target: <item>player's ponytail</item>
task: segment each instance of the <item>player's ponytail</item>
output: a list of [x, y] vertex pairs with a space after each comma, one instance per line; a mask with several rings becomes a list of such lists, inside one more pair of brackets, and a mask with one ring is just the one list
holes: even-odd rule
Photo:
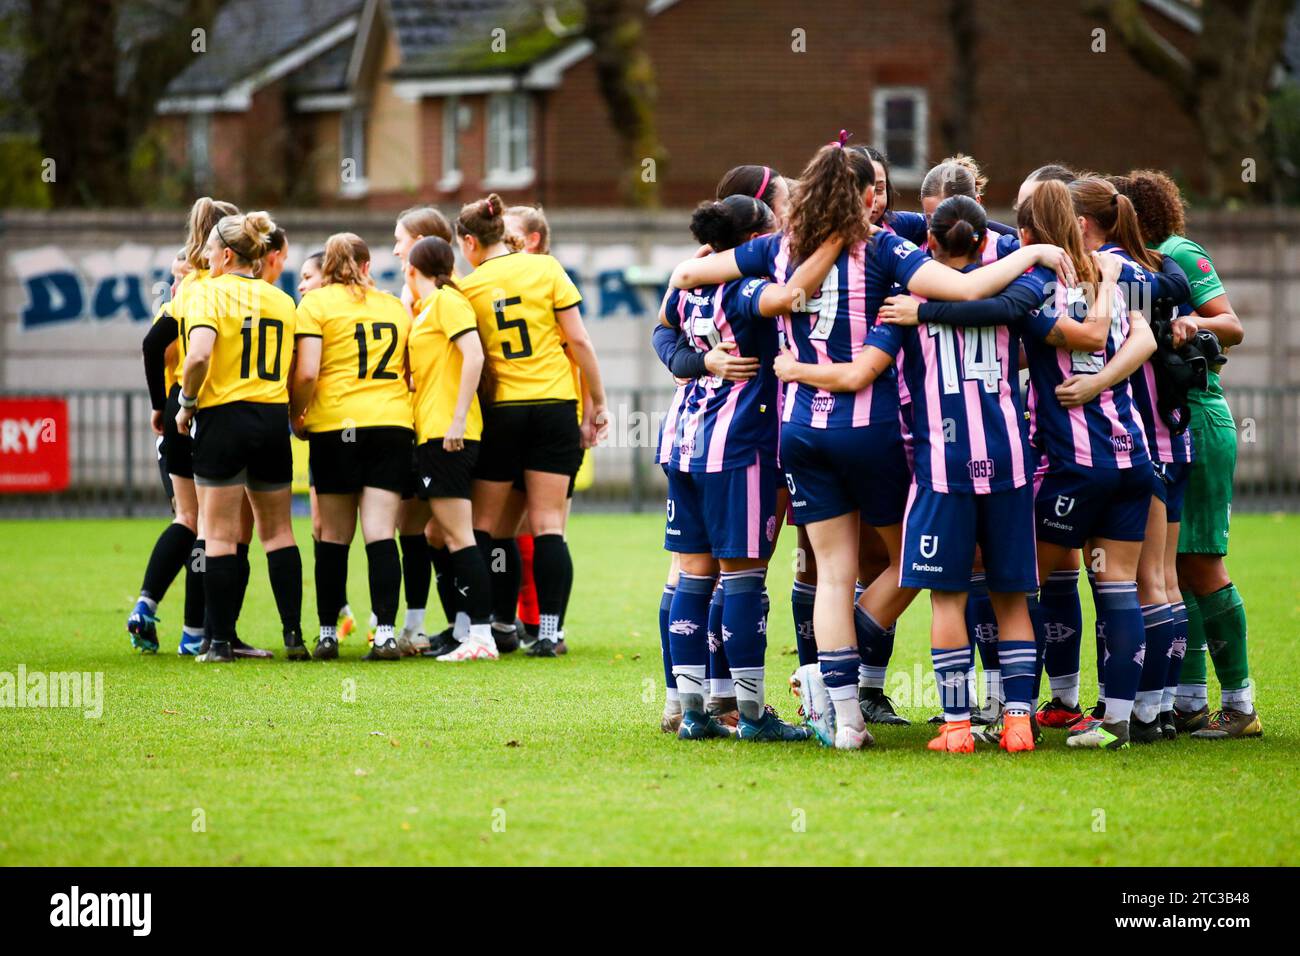
[[844, 148], [847, 134], [841, 132], [840, 139], [820, 148], [804, 169], [792, 194], [788, 228], [792, 261], [808, 258], [825, 241], [833, 236], [839, 237], [847, 247], [865, 240], [868, 234], [867, 214], [862, 191], [875, 186], [874, 168], [869, 158], [858, 151]]
[[1084, 248], [1082, 234], [1068, 187], [1062, 181], [1050, 179], [1042, 182], [1019, 208], [1017, 216], [1017, 227], [1027, 230], [1036, 242], [1049, 243], [1062, 247], [1072, 259], [1079, 281], [1086, 286], [1097, 283], [1100, 277], [1094, 261]]
[[1076, 214], [1094, 221], [1107, 241], [1117, 244], [1134, 259], [1150, 271], [1160, 271], [1162, 261], [1159, 254], [1146, 248], [1133, 204], [1128, 197], [1120, 193], [1114, 184], [1100, 177], [1087, 177], [1071, 183], [1069, 188]]
[[461, 236], [473, 236], [480, 246], [485, 248], [501, 242], [505, 233], [505, 225], [504, 220], [505, 206], [499, 195], [493, 193], [484, 199], [467, 204], [462, 207], [455, 224], [457, 234]]
[[755, 233], [770, 232], [774, 222], [774, 215], [765, 202], [749, 196], [733, 195], [719, 201], [706, 201], [697, 206], [692, 216], [690, 229], [696, 240], [713, 248], [716, 253], [734, 248]]
[[434, 282], [437, 288], [448, 287], [460, 291], [452, 278], [454, 267], [454, 253], [448, 241], [438, 237], [425, 237], [416, 242], [411, 248], [408, 254], [408, 264], [419, 273]]
[[359, 301], [364, 300], [368, 289], [373, 288], [374, 284], [365, 267], [371, 262], [370, 252], [365, 242], [357, 234], [344, 232], [331, 235], [326, 242], [321, 267], [323, 285], [336, 284], [346, 286]]
[[214, 229], [221, 243], [233, 252], [241, 263], [256, 269], [260, 261], [271, 248], [272, 236], [277, 228], [266, 211], [256, 211], [250, 213], [224, 216], [216, 224]]
[[948, 256], [954, 258], [971, 258], [977, 253], [987, 233], [987, 216], [980, 204], [968, 196], [959, 195], [950, 197], [941, 202], [931, 217], [929, 224], [930, 235], [937, 246]]
[[204, 252], [205, 243], [219, 220], [227, 216], [235, 216], [239, 214], [239, 208], [231, 203], [204, 196], [194, 202], [189, 213], [187, 229], [187, 237], [182, 256], [192, 269], [207, 269], [208, 265]]

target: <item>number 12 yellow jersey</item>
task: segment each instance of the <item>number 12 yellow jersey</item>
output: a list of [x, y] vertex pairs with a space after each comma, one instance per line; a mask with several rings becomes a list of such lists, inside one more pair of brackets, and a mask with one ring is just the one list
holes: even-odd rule
[[549, 255], [512, 253], [486, 260], [458, 283], [475, 311], [490, 374], [495, 383], [493, 401], [497, 404], [578, 400], [574, 379], [565, 351], [556, 313], [581, 303], [581, 295], [558, 261]]
[[308, 292], [297, 307], [297, 335], [322, 337], [321, 364], [316, 387], [305, 417], [306, 428], [314, 432], [335, 431], [350, 427], [413, 427], [412, 399], [405, 377], [405, 359], [411, 320], [408, 312], [397, 297], [378, 290], [332, 284]]
[[189, 282], [172, 306], [183, 351], [188, 354], [189, 336], [196, 328], [210, 328], [217, 332], [207, 375], [197, 397], [199, 409], [241, 401], [274, 404], [288, 402], [287, 378], [293, 355], [296, 320], [294, 300], [278, 288], [257, 278], [232, 272]]

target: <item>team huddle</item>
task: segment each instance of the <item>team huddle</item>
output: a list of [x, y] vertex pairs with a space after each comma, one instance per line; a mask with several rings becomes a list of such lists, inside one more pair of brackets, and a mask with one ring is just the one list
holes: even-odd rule
[[[1205, 250], [1184, 235], [1184, 200], [1168, 176], [1148, 169], [1107, 177], [1050, 165], [1030, 172], [1019, 189], [1015, 227], [989, 221], [980, 202], [986, 182], [975, 161], [960, 154], [933, 167], [920, 185], [923, 214], [895, 211], [887, 159], [844, 134], [818, 151], [795, 182], [766, 166], [736, 166], [692, 216], [691, 231], [703, 248], [673, 272], [654, 333], [654, 348], [677, 382], [656, 452], [668, 480], [665, 547], [673, 557], [659, 610], [667, 696], [661, 727], [682, 739], [807, 740], [846, 750], [872, 745], [868, 724], [907, 724], [884, 691], [897, 621], [921, 590], [930, 591], [932, 661], [942, 709], [931, 751], [970, 753], [979, 745], [1031, 752], [1045, 728], [1067, 729], [1070, 748], [1115, 749], [1176, 738], [1226, 739], [1261, 735], [1248, 671], [1244, 606], [1225, 569], [1237, 431], [1218, 379], [1224, 351], [1242, 341], [1241, 324]], [[787, 723], [765, 702], [764, 672], [769, 606], [764, 576], [783, 522], [799, 535], [791, 607], [800, 665], [790, 680], [803, 722]], [[1081, 707], [1081, 566], [1094, 595], [1099, 698], [1091, 710]], [[1222, 688], [1222, 706], [1211, 714], [1207, 697], [1207, 650]]]
[[[566, 654], [563, 627], [574, 575], [565, 533], [574, 480], [586, 452], [607, 429], [608, 412], [596, 356], [579, 314], [580, 293], [549, 250], [549, 227], [539, 207], [507, 207], [496, 194], [463, 207], [453, 225], [433, 207], [415, 207], [399, 215], [393, 237], [404, 280], [401, 298], [376, 289], [366, 242], [352, 233], [333, 234], [302, 266], [298, 303], [278, 286], [287, 258], [288, 238], [265, 212], [242, 213], [231, 204], [202, 197], [191, 209], [188, 240], [173, 265], [174, 287], [143, 343], [161, 473], [176, 515], [153, 549], [127, 628], [134, 648], [158, 651], [158, 605], [183, 566], [187, 570], [180, 652], [206, 664], [273, 655], [239, 640], [237, 625], [249, 580], [248, 548], [255, 529], [262, 543], [288, 659], [337, 660], [340, 642], [357, 628], [347, 598], [348, 557], [359, 524], [365, 546], [371, 613], [369, 661], [424, 655], [448, 662], [491, 660], [522, 647], [534, 658]], [[309, 444], [315, 588], [320, 632], [309, 650], [301, 630], [303, 569], [291, 522], [292, 432]], [[433, 582], [447, 623], [437, 634], [424, 617]], [[453, 241], [473, 270], [457, 277]], [[404, 584], [407, 617], [399, 630], [396, 616]]]

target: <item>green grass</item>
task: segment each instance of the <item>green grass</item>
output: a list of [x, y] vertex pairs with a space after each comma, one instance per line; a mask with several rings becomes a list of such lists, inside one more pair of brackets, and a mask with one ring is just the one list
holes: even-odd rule
[[[1068, 752], [1058, 731], [1036, 753], [1017, 757], [991, 752], [958, 759], [925, 751], [927, 706], [909, 707], [913, 727], [880, 732], [876, 749], [850, 755], [805, 745], [684, 744], [658, 731], [662, 686], [656, 622], [665, 559], [658, 516], [580, 516], [571, 527], [578, 582], [568, 625], [572, 651], [565, 659], [451, 666], [420, 659], [393, 664], [361, 664], [364, 640], [351, 638], [339, 663], [250, 662], [208, 668], [174, 655], [180, 620], [181, 587], [162, 604], [164, 651], [153, 658], [132, 653], [122, 627], [160, 521], [7, 522], [0, 526], [0, 671], [103, 671], [105, 702], [101, 720], [67, 709], [0, 709], [0, 864], [834, 864], [1031, 864], [1104, 865], [1295, 864], [1300, 807], [1295, 800], [1300, 732], [1297, 559], [1300, 517], [1242, 516], [1235, 521], [1230, 565], [1249, 609], [1253, 671], [1266, 737], [1212, 745], [1188, 740], [1115, 754]], [[788, 537], [771, 573], [770, 700], [788, 717], [795, 710], [784, 683], [795, 662], [788, 604]], [[921, 601], [901, 621], [894, 670], [928, 686], [928, 610]], [[257, 548], [241, 636], [266, 648], [281, 643], [261, 556]], [[363, 551], [353, 553], [350, 595], [359, 614], [366, 611]], [[1091, 694], [1091, 640], [1084, 641], [1085, 696]], [[308, 581], [304, 620], [314, 604]], [[343, 700], [355, 680], [355, 703]]]

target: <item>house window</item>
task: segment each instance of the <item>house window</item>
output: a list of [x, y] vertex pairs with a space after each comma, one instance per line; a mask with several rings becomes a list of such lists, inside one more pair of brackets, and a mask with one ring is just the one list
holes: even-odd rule
[[463, 121], [462, 113], [468, 111], [457, 96], [450, 96], [443, 99], [442, 120], [442, 177], [438, 186], [445, 191], [455, 191], [462, 181], [461, 164], [461, 155], [459, 137], [461, 131], [466, 125]]
[[910, 184], [918, 183], [925, 171], [924, 165], [927, 146], [928, 99], [926, 90], [919, 87], [880, 87], [875, 90], [873, 97], [873, 140], [889, 159], [892, 178]]
[[364, 106], [355, 106], [344, 111], [341, 121], [340, 166], [340, 195], [363, 195], [366, 187], [366, 126], [367, 116]]
[[490, 188], [517, 188], [528, 185], [532, 181], [534, 173], [532, 163], [532, 106], [530, 96], [525, 93], [494, 94], [488, 101], [486, 148], [486, 179], [484, 185]]
[[210, 151], [211, 113], [192, 112], [187, 117], [187, 145], [190, 168], [195, 188], [202, 191], [210, 188], [212, 184], [212, 171]]

